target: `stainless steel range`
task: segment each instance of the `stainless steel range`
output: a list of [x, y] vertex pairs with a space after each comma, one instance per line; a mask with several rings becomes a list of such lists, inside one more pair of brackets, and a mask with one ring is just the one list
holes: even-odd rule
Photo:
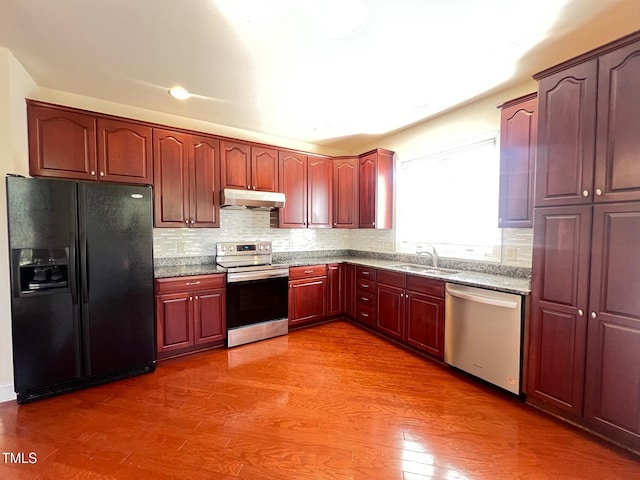
[[272, 264], [272, 242], [261, 241], [252, 243], [226, 242], [217, 244], [216, 262], [227, 269], [227, 286], [226, 293], [227, 315], [227, 345], [231, 347], [281, 335], [288, 334], [288, 281], [289, 267], [285, 264]]

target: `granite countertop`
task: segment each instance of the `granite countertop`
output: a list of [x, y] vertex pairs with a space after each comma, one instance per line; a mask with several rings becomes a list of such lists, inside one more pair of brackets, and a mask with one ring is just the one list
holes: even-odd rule
[[[529, 294], [531, 290], [530, 285], [530, 279], [506, 276], [490, 273], [458, 269], [458, 273], [425, 273], [405, 270], [401, 267], [412, 264], [399, 261], [343, 256], [336, 257], [299, 257], [283, 262], [293, 267], [298, 266], [307, 266], [317, 264], [340, 263], [346, 263], [390, 270], [413, 275], [442, 280], [447, 282], [524, 295]], [[154, 271], [154, 278], [162, 278], [225, 273], [226, 269], [213, 263], [164, 266], [155, 266]]]
[[179, 277], [195, 275], [203, 275], [221, 273], [226, 273], [226, 269], [214, 263], [205, 263], [201, 264], [180, 265], [166, 266], [158, 266], [154, 267], [154, 278], [160, 278]]
[[[359, 265], [390, 270], [413, 275], [437, 279], [452, 283], [523, 295], [530, 294], [530, 278], [520, 278], [468, 270], [460, 270], [456, 273], [434, 273], [408, 272], [401, 267], [405, 265], [413, 265], [409, 263], [390, 260], [348, 257], [310, 257], [308, 258], [299, 258], [286, 262], [291, 266], [306, 266], [315, 264], [338, 263], [344, 262]], [[420, 265], [425, 268], [429, 267]]]

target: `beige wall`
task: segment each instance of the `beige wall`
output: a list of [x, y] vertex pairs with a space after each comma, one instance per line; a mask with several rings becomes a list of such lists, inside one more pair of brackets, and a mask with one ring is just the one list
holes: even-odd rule
[[24, 98], [32, 94], [36, 86], [31, 78], [17, 61], [10, 51], [0, 47], [0, 174], [1, 178], [0, 197], [0, 385], [0, 402], [14, 398], [11, 335], [10, 287], [6, 203], [6, 189], [4, 179], [7, 173], [16, 173], [26, 175], [28, 171], [27, 125]]

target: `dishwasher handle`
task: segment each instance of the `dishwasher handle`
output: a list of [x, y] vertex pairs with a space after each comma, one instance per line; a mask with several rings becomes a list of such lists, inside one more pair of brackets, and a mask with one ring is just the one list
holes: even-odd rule
[[448, 288], [447, 293], [454, 297], [479, 303], [505, 308], [509, 308], [514, 309], [518, 307], [518, 303], [514, 301], [509, 301], [478, 295], [471, 294], [466, 292], [459, 291], [452, 288]]

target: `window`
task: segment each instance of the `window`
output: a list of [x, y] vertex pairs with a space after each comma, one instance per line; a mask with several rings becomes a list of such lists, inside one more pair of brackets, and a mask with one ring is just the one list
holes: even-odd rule
[[500, 261], [501, 230], [497, 228], [499, 183], [499, 150], [497, 146], [497, 133], [487, 137], [461, 146], [400, 163], [398, 170], [397, 193], [397, 215], [396, 230], [398, 250], [404, 253], [414, 253], [420, 245], [433, 245], [441, 256], [468, 259]]

